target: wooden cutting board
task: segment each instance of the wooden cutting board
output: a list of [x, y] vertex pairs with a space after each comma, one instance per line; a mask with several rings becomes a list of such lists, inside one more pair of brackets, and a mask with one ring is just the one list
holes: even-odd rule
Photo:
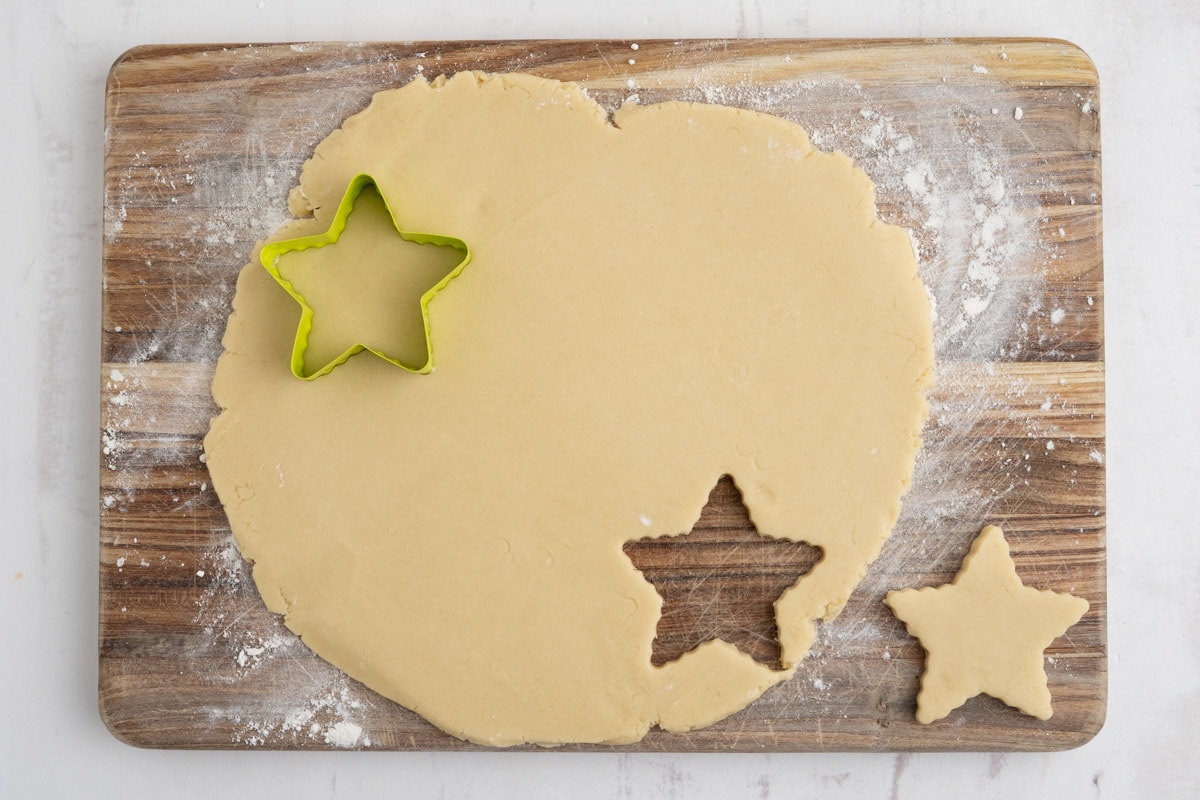
[[[1102, 726], [1106, 704], [1103, 308], [1099, 115], [1097, 74], [1084, 53], [1062, 41], [1014, 40], [643, 41], [155, 46], [133, 49], [115, 63], [107, 86], [101, 390], [100, 709], [110, 729], [126, 742], [155, 748], [471, 748], [342, 675], [309, 652], [264, 608], [238, 555], [202, 460], [202, 439], [215, 410], [208, 390], [237, 275], [255, 245], [286, 219], [286, 197], [312, 147], [380, 90], [463, 70], [520, 71], [584, 84], [601, 106], [676, 100], [719, 103], [775, 114], [806, 126], [818, 146], [849, 153], [876, 183], [879, 216], [910, 228], [937, 311], [938, 378], [914, 483], [893, 536], [839, 618], [824, 625], [796, 676], [728, 720], [686, 735], [653, 731], [637, 745], [597, 750], [1038, 750], [1076, 747]], [[1043, 723], [981, 696], [932, 726], [915, 723], [914, 709], [923, 652], [881, 602], [887, 590], [947, 582], [984, 524], [1003, 525], [1026, 584], [1076, 594], [1092, 604], [1085, 617], [1045, 653], [1055, 716]], [[778, 566], [770, 552], [723, 571], [711, 565], [712, 550], [755, 534], [734, 491], [722, 486], [701, 518], [704, 546], [635, 553], [642, 563], [704, 590], [719, 580], [723, 620], [746, 630], [756, 657], [771, 658], [770, 610], [754, 591]], [[660, 646], [684, 648], [718, 631], [711, 617], [681, 615], [660, 625]]]

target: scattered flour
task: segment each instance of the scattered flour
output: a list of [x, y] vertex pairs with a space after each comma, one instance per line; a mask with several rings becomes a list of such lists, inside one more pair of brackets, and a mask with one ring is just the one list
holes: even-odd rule
[[209, 722], [215, 725], [233, 725], [233, 742], [251, 747], [323, 744], [344, 749], [372, 747], [372, 739], [356, 719], [369, 712], [372, 706], [357, 699], [348, 679], [327, 667], [329, 674], [324, 683], [312, 686], [306, 697], [294, 697], [287, 703], [280, 703], [273, 697], [271, 707], [250, 709], [232, 709], [214, 706], [205, 709]]
[[[137, 279], [157, 317], [133, 322], [106, 318], [100, 441], [102, 473], [101, 510], [116, 533], [107, 545], [120, 572], [135, 564], [148, 570], [163, 568], [189, 575], [197, 589], [193, 636], [186, 649], [196, 654], [197, 673], [214, 685], [257, 684], [272, 688], [251, 702], [245, 692], [213, 694], [231, 706], [207, 708], [209, 723], [231, 730], [232, 741], [248, 746], [281, 746], [300, 743], [338, 747], [370, 747], [372, 740], [364, 731], [372, 694], [314, 656], [259, 600], [250, 572], [227, 529], [215, 528], [187, 561], [171, 560], [122, 535], [122, 515], [142, 513], [140, 502], [163, 503], [156, 476], [190, 470], [196, 475], [190, 486], [176, 486], [170, 494], [170, 513], [203, 519], [218, 503], [202, 470], [201, 439], [216, 408], [211, 401], [211, 380], [238, 273], [258, 243], [289, 221], [288, 195], [313, 147], [345, 118], [365, 105], [374, 87], [364, 84], [361, 90], [312, 94], [305, 114], [293, 117], [284, 136], [273, 116], [227, 112], [257, 98], [237, 94], [207, 99], [188, 98], [179, 113], [200, 113], [206, 121], [196, 139], [155, 152], [149, 142], [133, 154], [107, 189], [104, 235], [110, 245], [127, 232], [131, 211], [157, 204], [191, 223], [145, 243], [149, 253]], [[380, 60], [400, 84], [412, 76]], [[293, 45], [290, 50], [304, 53], [306, 45]]]
[[325, 743], [338, 748], [351, 748], [357, 745], [362, 734], [362, 728], [353, 722], [343, 721], [335, 724], [325, 730], [323, 736]]

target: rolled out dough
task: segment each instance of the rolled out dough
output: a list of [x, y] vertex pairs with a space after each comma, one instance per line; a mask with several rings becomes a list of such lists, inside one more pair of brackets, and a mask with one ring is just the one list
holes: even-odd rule
[[[382, 92], [318, 146], [290, 200], [295, 219], [272, 239], [324, 232], [352, 176], [372, 174], [403, 228], [459, 237], [471, 246], [474, 260], [429, 306], [435, 370], [414, 376], [364, 352], [312, 383], [292, 377], [288, 361], [300, 309], [255, 261], [242, 271], [212, 388], [221, 411], [205, 441], [209, 470], [264, 601], [321, 657], [456, 736], [490, 744], [636, 741], [654, 724], [675, 732], [708, 725], [738, 710], [790, 675], [812, 643], [814, 620], [837, 615], [894, 525], [918, 450], [932, 368], [931, 313], [907, 231], [875, 220], [872, 185], [845, 155], [815, 151], [801, 127], [771, 116], [700, 103], [626, 104], [609, 118], [579, 87], [529, 76], [468, 73]], [[773, 671], [718, 639], [671, 663], [652, 667], [650, 651], [662, 600], [621, 552], [627, 540], [688, 532], [721, 475], [733, 475], [760, 533], [819, 545], [824, 558], [775, 604], [785, 669]]]

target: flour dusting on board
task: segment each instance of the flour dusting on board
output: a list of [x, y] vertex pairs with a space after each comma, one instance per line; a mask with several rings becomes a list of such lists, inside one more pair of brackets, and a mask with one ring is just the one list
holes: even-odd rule
[[[102, 375], [101, 469], [103, 514], [133, 514], [154, 473], [183, 468], [203, 475], [169, 497], [170, 514], [191, 515], [220, 506], [200, 468], [204, 458], [199, 442], [216, 410], [211, 398], [211, 380], [239, 271], [257, 244], [290, 220], [286, 198], [312, 148], [346, 117], [363, 107], [371, 93], [366, 87], [356, 96], [350, 92], [324, 94], [287, 125], [241, 111], [240, 104], [253, 108], [255, 97], [236, 93], [214, 100], [210, 120], [226, 120], [228, 128], [197, 137], [170, 152], [137, 151], [124, 167], [106, 198], [105, 243], [116, 244], [147, 205], [167, 206], [189, 220], [183, 236], [149, 240], [145, 249], [161, 255], [142, 264], [135, 289], [153, 294], [158, 317], [148, 329], [132, 321], [112, 320], [110, 352], [116, 353]], [[116, 536], [104, 551], [123, 574], [135, 569], [167, 570], [198, 588], [194, 620], [206, 644], [194, 660], [200, 678], [218, 686], [265, 680], [276, 686], [304, 685], [303, 690], [271, 693], [262, 705], [211, 706], [206, 709], [208, 723], [230, 731], [231, 741], [247, 746], [292, 746], [371, 747], [373, 738], [361, 726], [373, 695], [316, 657], [261, 604], [246, 563], [226, 527], [215, 530], [216, 543], [186, 560], [167, 557], [137, 538]], [[121, 614], [139, 614], [137, 605], [120, 607]]]
[[252, 706], [233, 708], [210, 706], [203, 709], [210, 724], [233, 724], [233, 741], [250, 747], [324, 744], [340, 748], [363, 748], [372, 746], [372, 741], [355, 718], [360, 718], [370, 710], [370, 704], [357, 696], [361, 689], [342, 674], [335, 671], [325, 681], [313, 681], [303, 696], [296, 696], [283, 706], [272, 698]]
[[[1057, 326], [1067, 312], [1040, 307], [1037, 260], [1056, 258], [1053, 246], [1041, 242], [1036, 187], [1012, 186], [999, 126], [1020, 125], [1021, 113], [992, 114], [990, 108], [967, 107], [947, 86], [913, 87], [912, 107], [946, 107], [942, 125], [917, 128], [893, 107], [886, 111], [859, 83], [834, 75], [773, 83], [728, 83], [728, 72], [702, 77], [682, 92], [686, 100], [731, 105], [781, 116], [805, 126], [817, 147], [848, 153], [876, 184], [880, 217], [909, 228], [934, 310], [940, 384], [954, 381], [954, 406], [932, 398], [930, 424], [900, 526], [857, 594], [874, 597], [892, 587], [892, 571], [919, 570], [956, 558], [954, 539], [937, 535], [944, 520], [985, 517], [991, 505], [1023, 484], [1027, 455], [998, 453], [999, 470], [991, 493], [969, 488], [956, 465], [944, 461], [979, 416], [998, 406], [995, 385], [1009, 398], [1034, 391], [1018, 374], [984, 385], [957, 364], [1013, 360], [1042, 318]], [[185, 466], [192, 469], [204, 459], [196, 441], [207, 430], [208, 416], [185, 410], [205, 403], [162, 403], [162, 395], [207, 399], [237, 273], [258, 243], [289, 221], [287, 198], [311, 149], [383, 85], [377, 82], [353, 92], [310, 93], [325, 101], [286, 121], [243, 127], [256, 116], [236, 114], [236, 104], [254, 99], [231, 94], [227, 128], [172, 153], [138, 153], [106, 200], [106, 241], [112, 243], [130, 231], [147, 202], [166, 202], [192, 218], [187, 237], [150, 244], [165, 263], [146, 262], [141, 287], [157, 295], [163, 323], [141, 331], [122, 321], [112, 329], [119, 355], [103, 372], [102, 513], [119, 515], [131, 509], [151, 472]], [[246, 564], [226, 528], [192, 562], [168, 563], [136, 541], [116, 541], [106, 550], [123, 571], [155, 568], [176, 571], [198, 586], [194, 623], [205, 637], [201, 663], [213, 685], [265, 681], [283, 688], [246, 706], [208, 706], [207, 722], [231, 731], [232, 741], [247, 746], [371, 747], [373, 738], [365, 726], [375, 696], [316, 657], [261, 604]], [[799, 667], [809, 687], [819, 693], [829, 688], [821, 669], [834, 653], [861, 652], [864, 658], [892, 658], [880, 641], [895, 639], [897, 630], [861, 621], [852, 608], [833, 624], [820, 626], [811, 655]], [[173, 513], [188, 514], [217, 504], [205, 477], [171, 498]], [[630, 79], [627, 91], [590, 93], [609, 110], [623, 102], [655, 102], [661, 92]], [[1062, 433], [1031, 420], [1019, 435], [1052, 438]], [[397, 86], [423, 71], [397, 67], [392, 77]], [[153, 438], [139, 426], [146, 419], [168, 433]], [[1034, 404], [1063, 402], [1049, 391]], [[143, 400], [154, 386], [157, 407]]]

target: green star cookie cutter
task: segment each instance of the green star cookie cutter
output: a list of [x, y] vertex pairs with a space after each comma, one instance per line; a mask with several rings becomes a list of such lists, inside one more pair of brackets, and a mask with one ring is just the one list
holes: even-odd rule
[[[470, 248], [463, 240], [453, 237], [402, 230], [388, 201], [377, 181], [368, 174], [360, 173], [351, 180], [328, 230], [321, 234], [295, 238], [267, 244], [261, 250], [260, 261], [274, 279], [300, 306], [302, 310], [291, 357], [291, 372], [298, 378], [310, 381], [325, 375], [357, 354], [365, 350], [410, 373], [427, 374], [433, 370], [433, 357], [428, 306], [433, 297], [459, 275], [472, 258]], [[364, 343], [356, 343], [331, 361], [308, 375], [305, 371], [305, 356], [315, 313], [304, 297], [279, 271], [278, 260], [285, 253], [323, 247], [337, 242], [344, 229], [357, 198], [368, 185], [375, 187], [399, 236], [409, 242], [452, 247], [465, 255], [451, 271], [420, 297], [420, 305], [426, 349], [426, 360], [420, 364], [408, 364]]]

